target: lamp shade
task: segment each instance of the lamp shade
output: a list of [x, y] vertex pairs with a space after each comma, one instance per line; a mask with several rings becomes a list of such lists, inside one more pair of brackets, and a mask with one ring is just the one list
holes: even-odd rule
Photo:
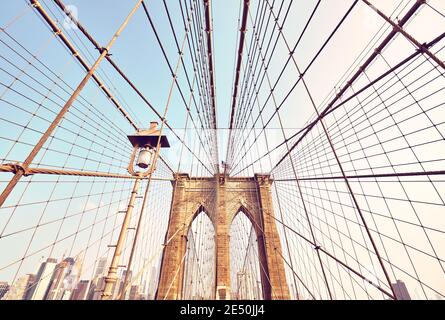
[[160, 130], [157, 129], [157, 122], [151, 122], [149, 129], [140, 130], [134, 134], [127, 136], [131, 144], [135, 147], [146, 147], [155, 148], [157, 145], [160, 136], [160, 147], [165, 148], [170, 146], [169, 142], [166, 136], [160, 134]]
[[152, 156], [153, 152], [149, 149], [143, 148], [145, 149], [141, 149], [139, 153], [137, 162], [137, 166], [143, 169], [145, 169], [149, 167], [151, 163], [152, 159]]

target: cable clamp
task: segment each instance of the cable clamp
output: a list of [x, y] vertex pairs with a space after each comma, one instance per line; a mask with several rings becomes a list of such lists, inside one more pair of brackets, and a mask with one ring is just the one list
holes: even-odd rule
[[28, 169], [23, 166], [22, 164], [18, 163], [9, 163], [11, 164], [7, 164], [7, 166], [11, 167], [13, 173], [16, 174], [20, 172], [24, 176], [26, 177], [34, 174], [30, 173], [29, 173]]
[[421, 53], [425, 53], [428, 49], [428, 47], [427, 43], [423, 43], [423, 45], [422, 43], [418, 49], [416, 50]]
[[108, 49], [105, 47], [100, 47], [102, 48], [98, 48], [98, 49], [101, 55], [102, 54], [105, 52], [108, 57], [112, 56], [112, 54], [110, 54]]

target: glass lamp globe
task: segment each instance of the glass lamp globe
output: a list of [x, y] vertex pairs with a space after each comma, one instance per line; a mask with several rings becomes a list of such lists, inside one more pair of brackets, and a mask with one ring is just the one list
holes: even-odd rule
[[147, 169], [150, 166], [152, 158], [152, 150], [148, 148], [144, 148], [140, 150], [137, 161], [137, 166], [143, 169]]

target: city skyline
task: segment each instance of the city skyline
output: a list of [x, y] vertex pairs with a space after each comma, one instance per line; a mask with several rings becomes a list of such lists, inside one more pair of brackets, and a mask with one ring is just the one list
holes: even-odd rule
[[[82, 279], [73, 270], [76, 264], [80, 264], [81, 259], [74, 260], [72, 257], [63, 257], [60, 259], [51, 258], [43, 259], [42, 256], [42, 261], [35, 274], [28, 274], [19, 278], [13, 283], [4, 282], [0, 281], [0, 300], [100, 300], [103, 289], [104, 281], [104, 276], [107, 272], [108, 266], [106, 257], [99, 258], [97, 264], [94, 275], [91, 279]], [[126, 293], [127, 298], [131, 300], [137, 300], [149, 298], [154, 299], [153, 291], [155, 291], [157, 282], [156, 275], [156, 267], [152, 266], [152, 277], [150, 277], [150, 287], [133, 284], [130, 289]], [[123, 281], [127, 270], [121, 268], [118, 284], [114, 290], [113, 297], [117, 298], [119, 294], [123, 289]]]
[[[60, 259], [59, 266], [54, 268], [51, 274], [43, 275], [43, 270], [48, 262], [54, 263], [58, 260], [53, 258], [48, 258], [43, 262], [36, 274], [28, 274], [18, 279], [14, 284], [10, 284], [0, 281], [0, 300], [100, 300], [100, 295], [103, 291], [103, 283], [100, 285], [90, 286], [96, 281], [100, 281], [106, 272], [106, 258], [102, 257], [98, 261], [93, 279], [78, 279], [74, 281], [75, 285], [63, 288], [59, 288], [71, 275], [64, 272], [68, 265], [72, 266], [76, 263], [73, 258], [68, 257]], [[151, 272], [154, 276], [150, 278], [151, 285], [142, 292], [140, 289], [147, 286], [137, 284], [131, 285], [131, 289], [127, 293], [127, 299], [134, 300], [154, 299], [150, 292], [155, 286], [157, 282], [156, 276], [156, 269], [153, 265]], [[399, 300], [410, 300], [412, 299], [408, 289], [403, 281], [398, 279], [393, 285], [397, 293]], [[234, 292], [234, 298], [242, 300], [251, 299], [255, 300], [258, 298], [257, 293], [260, 289], [259, 284], [250, 293], [244, 290], [249, 290], [245, 283], [240, 285], [245, 288], [240, 290], [240, 296], [236, 296], [237, 292]], [[51, 281], [43, 281], [46, 286], [39, 291], [45, 294], [35, 295], [31, 288], [36, 287], [36, 281], [42, 281], [37, 275], [40, 273], [44, 277], [49, 278]], [[126, 270], [122, 270], [119, 282], [119, 287], [114, 290], [113, 297], [116, 298], [123, 287], [122, 281], [125, 277]], [[307, 298], [299, 295], [295, 296], [297, 300], [303, 300]], [[204, 298], [199, 296], [193, 296], [192, 300], [199, 300]], [[436, 298], [442, 300], [441, 296]], [[292, 290], [294, 290], [292, 284], [291, 285]]]

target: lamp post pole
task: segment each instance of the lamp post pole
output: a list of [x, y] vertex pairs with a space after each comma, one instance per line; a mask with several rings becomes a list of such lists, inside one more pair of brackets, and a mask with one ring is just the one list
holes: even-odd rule
[[[156, 167], [156, 157], [152, 164], [150, 169], [150, 173], [148, 177], [147, 184], [141, 207], [134, 238], [132, 247], [127, 265], [127, 270], [131, 270], [133, 259], [135, 252], [136, 246], [142, 223], [142, 219], [145, 207], [147, 202], [149, 189], [152, 180], [154, 168]], [[130, 281], [130, 276], [128, 271], [124, 277], [122, 289], [119, 293], [118, 300], [125, 300], [125, 294], [126, 296], [128, 282]]]
[[[129, 164], [127, 169], [130, 174], [135, 177], [135, 181], [123, 222], [121, 228], [118, 239], [113, 255], [111, 263], [109, 267], [107, 276], [105, 278], [105, 286], [100, 300], [108, 300], [112, 298], [113, 294], [113, 289], [118, 279], [117, 272], [127, 237], [127, 234], [135, 205], [135, 202], [140, 185], [141, 179], [147, 179], [149, 185], [151, 181], [152, 175], [156, 168], [156, 162], [161, 148], [170, 146], [167, 137], [161, 134], [161, 130], [157, 129], [157, 122], [151, 122], [149, 129], [143, 130], [139, 130], [135, 134], [127, 136], [133, 146], [133, 151], [130, 157]], [[126, 286], [129, 278], [129, 273], [134, 252], [138, 233], [140, 229], [142, 213], [147, 200], [148, 185], [141, 208], [141, 213], [137, 223], [136, 232], [127, 267], [127, 272], [123, 284], [123, 288], [118, 299], [125, 299]], [[140, 168], [146, 171], [136, 171], [135, 165]]]
[[141, 180], [140, 175], [135, 180], [133, 188], [122, 225], [119, 236], [113, 256], [107, 275], [105, 279], [105, 287], [101, 297], [102, 300], [109, 300], [112, 296], [114, 284], [117, 282], [117, 270], [119, 266], [119, 263], [125, 243], [127, 233], [131, 219], [135, 203], [136, 198], [139, 188]]

